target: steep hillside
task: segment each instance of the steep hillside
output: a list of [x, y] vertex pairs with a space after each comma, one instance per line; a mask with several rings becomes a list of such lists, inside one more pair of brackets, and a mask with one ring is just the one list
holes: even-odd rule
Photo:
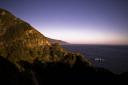
[[30, 62], [34, 59], [34, 58], [43, 56], [43, 52], [44, 48], [49, 46], [51, 45], [45, 37], [44, 35], [43, 35], [32, 27], [31, 25], [23, 21], [18, 18], [17, 18], [9, 12], [3, 9], [0, 9], [0, 56], [3, 56], [14, 62], [17, 62], [18, 59], [22, 60], [26, 60]]
[[35, 29], [29, 24], [22, 20], [14, 16], [14, 15], [7, 11], [3, 9], [0, 9], [0, 56], [2, 56], [10, 61], [14, 63], [18, 66], [19, 66], [19, 61], [26, 61], [30, 63], [31, 63], [35, 60], [40, 60], [44, 62], [62, 62], [72, 64], [74, 64], [76, 61], [77, 56], [80, 56], [82, 60], [83, 59], [86, 60], [79, 54], [77, 54], [68, 52], [65, 50], [58, 44], [56, 42], [51, 44], [49, 40], [49, 38], [47, 38], [42, 34]]

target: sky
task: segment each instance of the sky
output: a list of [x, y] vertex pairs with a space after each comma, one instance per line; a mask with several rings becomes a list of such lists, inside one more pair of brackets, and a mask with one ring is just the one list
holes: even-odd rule
[[66, 41], [70, 43], [77, 44], [105, 44], [124, 45], [128, 44], [128, 0], [0, 0], [0, 8], [3, 8], [8, 10], [14, 14], [16, 16], [29, 23], [39, 31], [46, 36], [55, 39]]

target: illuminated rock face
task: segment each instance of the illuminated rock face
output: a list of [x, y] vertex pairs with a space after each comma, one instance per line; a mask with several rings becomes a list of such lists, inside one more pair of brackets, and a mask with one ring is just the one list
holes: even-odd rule
[[10, 61], [17, 66], [17, 67], [22, 68], [22, 67], [19, 62], [21, 61], [25, 61], [31, 63], [32, 63], [37, 60], [41, 61], [42, 62], [59, 62], [69, 64], [70, 66], [74, 65], [79, 62], [83, 63], [86, 65], [90, 65], [90, 63], [86, 60], [85, 60], [83, 56], [73, 53], [71, 53], [63, 49], [56, 41], [59, 42], [56, 39], [54, 44], [52, 43], [51, 45], [50, 40], [53, 41], [55, 41], [54, 40], [47, 38], [35, 29], [29, 24], [18, 18], [17, 18], [9, 12], [3, 9], [0, 9], [0, 56], [4, 57], [5, 58]]
[[30, 25], [22, 20], [19, 20], [21, 19], [15, 17], [14, 15], [7, 11], [3, 9], [0, 9], [0, 56], [2, 56], [9, 59], [10, 61], [17, 62], [19, 60], [23, 60], [31, 62], [31, 60], [32, 60], [38, 57], [43, 57], [43, 55], [44, 48], [48, 47], [47, 48], [51, 46], [50, 42], [48, 41], [46, 37], [39, 32]]

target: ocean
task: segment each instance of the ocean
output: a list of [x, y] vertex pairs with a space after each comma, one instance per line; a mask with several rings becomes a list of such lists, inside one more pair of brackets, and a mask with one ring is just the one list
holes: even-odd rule
[[123, 45], [76, 45], [73, 44], [69, 45], [63, 45], [64, 48], [70, 51], [74, 52], [78, 52], [84, 55], [87, 59], [91, 61], [94, 66], [98, 67], [102, 67], [107, 69], [115, 73], [119, 73], [118, 74], [125, 72], [128, 72], [128, 44], [127, 46]]

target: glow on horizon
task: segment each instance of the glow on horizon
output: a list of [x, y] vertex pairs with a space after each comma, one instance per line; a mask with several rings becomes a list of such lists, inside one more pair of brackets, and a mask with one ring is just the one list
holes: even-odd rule
[[62, 40], [68, 42], [72, 44], [105, 44], [120, 45], [126, 45], [128, 44], [128, 40], [126, 35], [120, 35], [117, 33], [109, 32], [105, 32], [101, 30], [102, 31], [96, 30], [94, 30], [90, 28], [90, 30], [86, 29], [88, 30], [82, 30], [81, 28], [81, 31], [79, 27], [79, 30], [77, 26], [76, 29], [74, 26], [74, 30], [70, 29], [71, 27], [68, 28], [68, 31], [66, 26], [66, 30], [65, 31], [65, 27], [61, 26], [63, 27], [56, 27], [58, 26], [54, 27], [53, 26], [51, 27], [44, 27], [49, 29], [51, 30], [43, 29], [45, 30], [40, 30], [42, 33], [43, 34], [48, 37], [50, 38]]
[[11, 0], [9, 1], [1, 0], [0, 4], [1, 8], [4, 8], [15, 14], [18, 18], [20, 18], [29, 23], [46, 36], [50, 38], [62, 40], [70, 43], [77, 44], [122, 44], [128, 45], [128, 14], [127, 16], [128, 10], [128, 0], [37, 0]]

